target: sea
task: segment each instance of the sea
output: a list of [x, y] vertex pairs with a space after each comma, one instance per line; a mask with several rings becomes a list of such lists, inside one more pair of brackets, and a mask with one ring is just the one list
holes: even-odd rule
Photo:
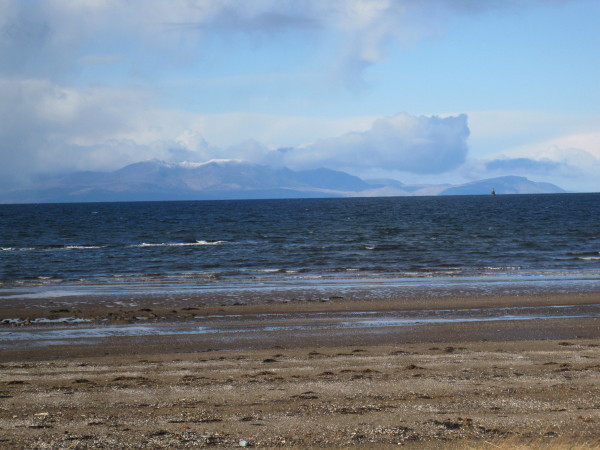
[[14, 298], [126, 295], [188, 295], [213, 293], [235, 297], [269, 295], [300, 298], [308, 291], [311, 295], [377, 298], [504, 294], [537, 294], [547, 292], [600, 292], [600, 194], [573, 194], [309, 199], [37, 204], [0, 205], [0, 296]]

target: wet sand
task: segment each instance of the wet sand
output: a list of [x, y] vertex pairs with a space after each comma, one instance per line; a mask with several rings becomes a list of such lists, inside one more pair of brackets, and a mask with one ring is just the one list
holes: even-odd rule
[[[212, 446], [299, 447], [380, 447], [403, 445], [416, 448], [515, 445], [519, 443], [541, 446], [580, 444], [583, 448], [600, 448], [600, 319], [592, 306], [600, 304], [600, 293], [504, 297], [500, 296], [359, 301], [334, 296], [310, 301], [255, 301], [238, 304], [199, 297], [118, 299], [0, 299], [0, 319], [20, 319], [0, 326], [0, 333], [86, 328], [156, 326], [184, 329], [213, 326], [217, 331], [208, 333], [140, 335], [58, 340], [53, 343], [25, 341], [25, 345], [4, 345], [0, 351], [0, 446], [8, 448], [142, 448]], [[346, 327], [349, 315], [373, 314], [377, 317], [451, 317], [460, 310], [461, 317], [513, 308], [516, 304], [545, 314], [571, 306], [566, 317], [447, 322], [389, 323], [383, 326]], [[35, 318], [91, 320], [84, 324], [31, 324]], [[278, 321], [295, 327], [272, 326]], [[318, 322], [340, 317], [340, 322]]]

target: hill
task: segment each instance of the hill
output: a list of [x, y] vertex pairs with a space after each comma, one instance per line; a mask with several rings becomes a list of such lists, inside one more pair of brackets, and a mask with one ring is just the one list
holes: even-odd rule
[[505, 176], [477, 181], [457, 186], [450, 187], [440, 192], [439, 195], [482, 195], [489, 194], [494, 190], [496, 194], [526, 194], [549, 193], [564, 193], [564, 190], [552, 184], [531, 181], [524, 177], [512, 176]]
[[214, 160], [203, 163], [169, 163], [153, 160], [131, 164], [113, 172], [78, 172], [57, 176], [41, 175], [31, 187], [0, 192], [0, 203], [13, 203], [124, 201], [242, 199], [341, 197], [413, 196], [432, 195], [488, 195], [493, 187], [498, 194], [550, 193], [565, 192], [552, 184], [534, 182], [522, 177], [509, 176], [478, 181], [457, 186], [445, 185], [408, 185], [396, 180], [384, 179], [366, 181], [347, 173], [324, 168], [300, 171], [246, 163], [232, 160]]

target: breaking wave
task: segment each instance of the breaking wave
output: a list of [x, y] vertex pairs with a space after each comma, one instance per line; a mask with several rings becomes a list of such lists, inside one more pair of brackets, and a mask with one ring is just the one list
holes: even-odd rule
[[199, 241], [187, 242], [178, 242], [156, 243], [146, 243], [144, 242], [140, 244], [132, 245], [131, 247], [145, 248], [146, 247], [171, 247], [194, 246], [212, 246], [221, 245], [226, 243], [226, 241], [211, 241], [197, 240]]

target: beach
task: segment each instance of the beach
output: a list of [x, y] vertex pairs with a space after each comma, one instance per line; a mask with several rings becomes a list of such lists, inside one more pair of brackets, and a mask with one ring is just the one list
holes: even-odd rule
[[0, 411], [0, 450], [249, 448], [332, 449], [600, 449], [600, 32], [600, 0], [477, 1], [343, 0], [145, 0], [0, 0]]
[[437, 446], [460, 448], [526, 445], [600, 447], [600, 318], [597, 312], [600, 293], [511, 295], [365, 300], [332, 295], [305, 301], [277, 301], [267, 296], [239, 301], [201, 296], [119, 298], [38, 298], [20, 301], [0, 297], [3, 344], [0, 354], [1, 446], [8, 448], [181, 448], [201, 446], [234, 447], [390, 447], [429, 448]]

